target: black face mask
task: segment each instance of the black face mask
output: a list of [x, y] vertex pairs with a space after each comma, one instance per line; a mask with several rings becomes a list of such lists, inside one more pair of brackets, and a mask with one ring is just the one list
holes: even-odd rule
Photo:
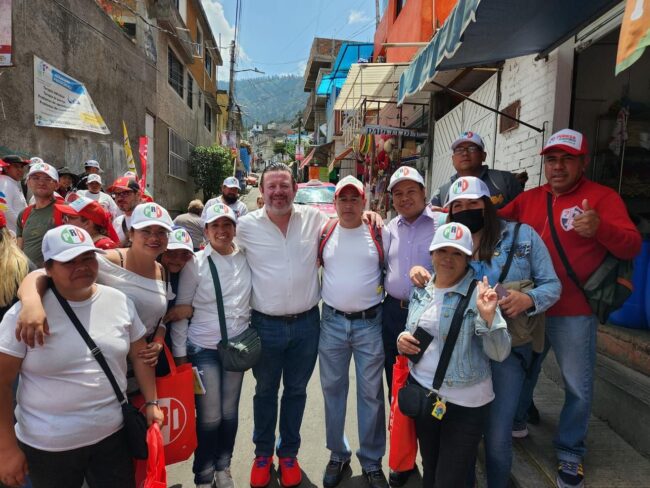
[[451, 221], [459, 223], [464, 225], [473, 233], [480, 231], [484, 226], [484, 220], [483, 209], [471, 209], [458, 212], [451, 215]]

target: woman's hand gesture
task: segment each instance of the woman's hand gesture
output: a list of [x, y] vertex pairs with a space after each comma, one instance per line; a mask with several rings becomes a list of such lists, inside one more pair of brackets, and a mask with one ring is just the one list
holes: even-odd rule
[[477, 282], [477, 299], [476, 303], [479, 314], [487, 323], [488, 327], [490, 327], [494, 318], [496, 310], [498, 299], [496, 291], [489, 284], [487, 277], [485, 275], [482, 281]]

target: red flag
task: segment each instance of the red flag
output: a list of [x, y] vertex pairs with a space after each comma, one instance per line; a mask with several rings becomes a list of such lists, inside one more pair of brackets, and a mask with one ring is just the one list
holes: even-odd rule
[[144, 195], [146, 185], [147, 173], [147, 156], [148, 148], [147, 150], [148, 142], [148, 136], [141, 136], [139, 139], [139, 151], [141, 166], [141, 178], [139, 183], [141, 190], [141, 195]]

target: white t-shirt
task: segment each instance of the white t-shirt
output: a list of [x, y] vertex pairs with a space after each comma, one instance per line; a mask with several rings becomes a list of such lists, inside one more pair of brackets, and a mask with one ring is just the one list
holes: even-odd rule
[[231, 204], [228, 203], [223, 200], [222, 195], [208, 200], [204, 206], [201, 218], [205, 220], [206, 215], [208, 207], [213, 204], [218, 202], [228, 206], [235, 214], [238, 220], [241, 216], [242, 217], [248, 213], [248, 209], [245, 203], [239, 200]]
[[6, 175], [0, 175], [0, 212], [4, 213], [7, 223], [8, 228], [16, 236], [17, 228], [17, 218], [19, 213], [28, 205], [24, 196], [19, 182]]
[[252, 273], [252, 281], [253, 289], [251, 303], [253, 309], [268, 315], [282, 315], [302, 313], [317, 305], [320, 299], [320, 285], [318, 277], [317, 255], [319, 235], [328, 218], [316, 208], [294, 204], [287, 231], [286, 237], [269, 218], [265, 208], [251, 212], [239, 220], [235, 240], [245, 254]]
[[[128, 232], [130, 229], [132, 216], [128, 216], [124, 214], [117, 217], [113, 220], [113, 226], [120, 240], [120, 243], [128, 242]], [[125, 233], [121, 223], [125, 221], [127, 232]]]
[[251, 271], [244, 255], [236, 248], [231, 255], [221, 255], [209, 245], [203, 250], [197, 253], [196, 257], [185, 265], [180, 276], [176, 304], [192, 304], [194, 311], [189, 329], [187, 320], [173, 322], [171, 330], [174, 357], [186, 356], [186, 342], [188, 338], [192, 343], [204, 348], [215, 349], [221, 338], [220, 324], [215, 290], [208, 260], [208, 256], [212, 258], [218, 272], [222, 293], [227, 332], [229, 337], [234, 337], [248, 328], [250, 320], [250, 302], [252, 287]]
[[323, 249], [322, 294], [323, 301], [328, 305], [343, 312], [357, 312], [366, 310], [378, 304], [384, 296], [380, 287], [381, 273], [378, 251], [376, 246], [372, 239], [368, 225], [363, 224], [354, 229], [342, 228], [339, 222], [332, 232]]
[[[15, 339], [14, 331], [21, 304], [17, 303], [5, 315], [0, 325], [0, 352], [22, 359], [15, 414], [17, 421], [15, 429], [17, 438], [28, 446], [47, 451], [64, 451], [94, 444], [118, 431], [123, 425], [122, 411], [107, 377], [51, 291], [47, 291], [43, 298], [43, 304], [47, 315], [50, 333], [44, 346], [30, 348]], [[144, 336], [145, 330], [130, 299], [116, 290], [98, 284], [97, 291], [90, 299], [80, 302], [69, 302], [76, 315], [101, 350], [122, 392], [126, 390], [127, 355], [132, 343]]]
[[96, 201], [105, 209], [110, 213], [113, 219], [121, 215], [121, 211], [111, 196], [103, 192], [93, 193], [89, 190], [79, 190], [77, 193], [84, 197]]
[[[433, 299], [420, 318], [418, 326], [430, 333], [434, 338], [417, 364], [411, 364], [410, 373], [417, 382], [426, 388], [431, 388], [442, 350], [439, 339], [439, 319], [445, 294], [452, 291], [456, 287], [448, 288], [437, 288], [433, 287]], [[450, 388], [443, 382], [438, 395], [449, 402], [466, 407], [480, 407], [492, 401], [494, 397], [491, 376], [472, 386]], [[477, 336], [474, 340], [480, 340]]]

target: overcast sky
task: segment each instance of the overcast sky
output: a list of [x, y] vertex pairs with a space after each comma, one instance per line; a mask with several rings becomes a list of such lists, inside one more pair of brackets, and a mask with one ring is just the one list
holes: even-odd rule
[[[359, 41], [372, 41], [375, 29], [375, 0], [242, 0], [242, 13], [240, 27], [240, 49], [236, 69], [257, 68], [269, 75], [280, 74], [294, 74], [303, 75], [313, 37], [329, 37]], [[236, 0], [201, 0], [218, 43], [220, 34], [224, 65], [218, 68], [219, 79], [227, 80], [229, 67], [229, 52], [227, 48], [234, 34], [235, 12]], [[249, 72], [237, 73], [237, 78], [262, 75]]]

